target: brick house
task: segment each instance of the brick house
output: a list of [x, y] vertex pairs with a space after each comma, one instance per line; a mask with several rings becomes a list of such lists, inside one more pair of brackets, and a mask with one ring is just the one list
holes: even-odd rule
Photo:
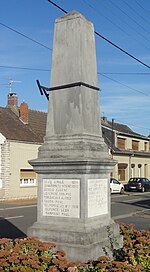
[[13, 94], [8, 94], [8, 103], [6, 108], [0, 107], [0, 199], [8, 199], [29, 198], [36, 197], [37, 193], [37, 180], [36, 175], [31, 166], [28, 162], [29, 159], [33, 159], [37, 157], [38, 149], [42, 142], [45, 135], [46, 125], [46, 119], [47, 115], [46, 113], [28, 109], [28, 105], [24, 102], [18, 108], [18, 97]]

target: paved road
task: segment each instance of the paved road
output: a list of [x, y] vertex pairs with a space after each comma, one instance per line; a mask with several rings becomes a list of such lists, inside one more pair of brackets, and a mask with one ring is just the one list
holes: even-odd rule
[[15, 203], [13, 204], [0, 204], [0, 237], [17, 238], [26, 237], [28, 227], [32, 225], [36, 220], [37, 212], [37, 204], [19, 205]]
[[[112, 218], [117, 221], [127, 223], [134, 223], [138, 229], [150, 229], [150, 193], [130, 193], [132, 194], [118, 195], [111, 195], [111, 202]], [[32, 225], [36, 221], [37, 209], [36, 203], [32, 202], [33, 203], [0, 203], [0, 237], [10, 237], [8, 238], [24, 237], [27, 235], [27, 231], [28, 227]]]
[[129, 224], [134, 223], [137, 229], [150, 229], [150, 192], [143, 193], [139, 193], [133, 192], [133, 193], [122, 195], [112, 195], [111, 198], [111, 206], [112, 216], [115, 221], [123, 222]]

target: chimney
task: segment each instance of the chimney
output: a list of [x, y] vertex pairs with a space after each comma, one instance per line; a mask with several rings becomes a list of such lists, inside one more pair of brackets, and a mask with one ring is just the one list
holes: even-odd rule
[[28, 115], [29, 111], [28, 108], [28, 104], [24, 102], [22, 102], [20, 106], [20, 114], [19, 118], [24, 124], [28, 124]]
[[102, 118], [101, 116], [101, 121], [103, 121], [103, 123], [108, 124], [108, 122], [107, 117], [103, 116]]
[[10, 93], [8, 94], [8, 98], [7, 107], [9, 108], [16, 114], [19, 116], [18, 102], [18, 98], [16, 94], [14, 93]]

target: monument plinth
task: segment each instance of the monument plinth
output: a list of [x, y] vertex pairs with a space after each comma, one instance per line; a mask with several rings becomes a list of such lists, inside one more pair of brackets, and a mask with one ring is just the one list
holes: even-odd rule
[[[86, 261], [90, 259], [94, 259], [106, 253], [111, 257], [112, 240], [114, 248], [122, 247], [122, 238], [119, 233], [119, 226], [111, 219], [110, 210], [110, 197], [109, 182], [110, 174], [116, 162], [110, 159], [107, 147], [102, 137], [99, 110], [99, 104], [97, 70], [95, 47], [94, 31], [93, 24], [79, 13], [74, 11], [64, 16], [57, 19], [55, 24], [51, 76], [51, 90], [49, 96], [49, 106], [48, 110], [46, 134], [43, 145], [39, 149], [38, 158], [34, 160], [30, 161], [30, 163], [38, 174], [38, 210], [37, 221], [28, 229], [28, 234], [37, 237], [41, 240], [55, 242], [58, 249], [64, 249], [69, 259], [75, 261]], [[110, 237], [110, 233], [113, 233], [113, 237]]]

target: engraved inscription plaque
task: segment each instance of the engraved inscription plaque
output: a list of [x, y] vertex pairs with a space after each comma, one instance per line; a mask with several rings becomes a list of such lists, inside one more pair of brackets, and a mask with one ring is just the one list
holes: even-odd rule
[[107, 193], [108, 187], [108, 180], [106, 179], [89, 179], [88, 182], [88, 217], [92, 217], [100, 215], [107, 214], [108, 212], [108, 191]]
[[43, 179], [43, 216], [47, 216], [66, 217], [79, 218], [80, 216], [80, 180], [78, 179]]

